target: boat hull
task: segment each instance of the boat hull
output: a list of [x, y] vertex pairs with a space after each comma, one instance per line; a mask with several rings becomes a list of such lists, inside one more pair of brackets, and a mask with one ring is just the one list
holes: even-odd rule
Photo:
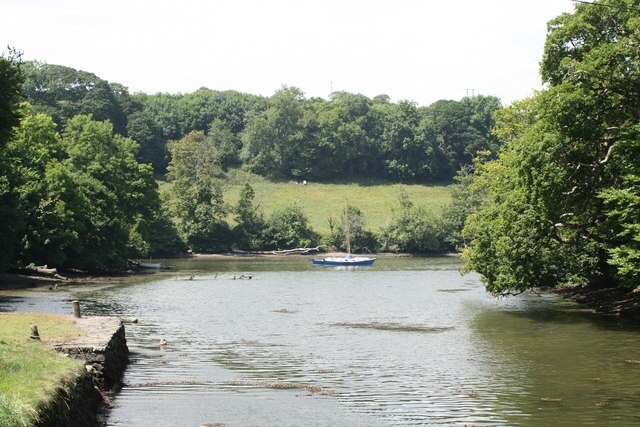
[[326, 258], [322, 259], [312, 259], [313, 265], [334, 266], [368, 266], [373, 265], [376, 259], [374, 258], [349, 258], [335, 259]]
[[139, 262], [138, 266], [141, 268], [154, 269], [160, 269], [161, 267], [161, 263], [155, 263], [143, 262]]

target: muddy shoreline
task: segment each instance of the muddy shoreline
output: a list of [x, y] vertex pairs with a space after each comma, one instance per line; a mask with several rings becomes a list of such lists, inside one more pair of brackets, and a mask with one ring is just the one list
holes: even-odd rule
[[57, 285], [69, 285], [91, 283], [107, 283], [119, 280], [125, 277], [136, 275], [151, 274], [155, 273], [155, 270], [145, 270], [141, 269], [135, 270], [130, 269], [100, 274], [90, 273], [68, 272], [61, 271], [61, 274], [51, 275], [42, 274], [35, 272], [8, 272], [0, 273], [0, 290], [8, 290], [32, 288], [45, 287], [54, 287]]
[[[139, 268], [134, 267], [97, 273], [61, 270], [59, 274], [51, 275], [40, 273], [34, 270], [23, 270], [0, 273], [0, 290], [7, 290], [54, 286], [58, 284], [69, 285], [91, 283], [107, 283], [131, 276], [138, 275], [154, 274], [166, 270], [158, 270]], [[219, 259], [223, 260], [260, 259], [310, 259], [316, 257], [346, 256], [345, 252], [326, 252], [313, 255], [303, 254], [245, 254], [230, 252], [226, 253], [204, 254], [196, 253], [181, 257], [180, 259]], [[432, 257], [458, 257], [457, 253], [449, 253], [436, 255], [426, 254], [384, 253], [373, 254], [375, 258]]]
[[618, 287], [587, 287], [573, 286], [571, 287], [557, 289], [553, 291], [563, 297], [574, 301], [590, 309], [599, 314], [628, 318], [636, 320], [640, 319], [640, 293], [637, 293], [630, 289]]

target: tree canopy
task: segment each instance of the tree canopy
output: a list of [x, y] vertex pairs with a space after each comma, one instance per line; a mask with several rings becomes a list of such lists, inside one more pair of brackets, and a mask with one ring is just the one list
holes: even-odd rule
[[549, 287], [564, 283], [597, 283], [619, 279], [630, 286], [638, 286], [638, 209], [638, 157], [640, 149], [640, 4], [637, 0], [601, 0], [591, 4], [578, 4], [573, 14], [564, 14], [550, 22], [541, 69], [542, 80], [550, 86], [532, 98], [519, 102], [500, 112], [496, 133], [507, 141], [497, 160], [480, 166], [475, 186], [483, 189], [487, 196], [479, 211], [470, 217], [464, 231], [472, 241], [465, 253], [469, 268], [481, 273], [491, 291], [498, 292], [520, 291], [535, 286]]
[[59, 65], [53, 65], [37, 62], [27, 62], [23, 65], [25, 77], [25, 82], [23, 88], [26, 98], [34, 107], [37, 112], [42, 112], [52, 116], [59, 129], [63, 128], [69, 119], [76, 115], [83, 114], [91, 115], [94, 119], [103, 121], [108, 120], [113, 124], [116, 133], [126, 135], [127, 114], [132, 113], [135, 108], [126, 89], [122, 85], [112, 84], [98, 77], [94, 74]]
[[171, 192], [171, 198], [168, 206], [181, 238], [186, 242], [187, 246], [196, 251], [213, 252], [227, 249], [230, 245], [228, 239], [230, 235], [226, 221], [227, 208], [222, 198], [221, 173], [217, 152], [212, 141], [202, 131], [194, 131], [171, 145], [172, 160], [169, 165], [168, 174]]
[[307, 98], [299, 88], [284, 86], [268, 98], [234, 91], [216, 91], [204, 87], [190, 93], [180, 94], [157, 93], [153, 94], [138, 93], [131, 95], [123, 85], [104, 80], [92, 73], [63, 66], [28, 61], [24, 66], [24, 94], [35, 110], [52, 116], [58, 130], [62, 130], [68, 120], [77, 114], [91, 114], [94, 119], [112, 122], [115, 133], [134, 139], [139, 145], [136, 157], [140, 162], [151, 164], [156, 174], [165, 174], [171, 158], [169, 142], [179, 140], [191, 132], [215, 133], [214, 142], [219, 153], [219, 165], [225, 169], [242, 167], [269, 178], [328, 180], [359, 178], [378, 178], [417, 182], [449, 181], [461, 166], [469, 163], [477, 150], [497, 151], [500, 141], [489, 132], [494, 124], [492, 114], [501, 107], [498, 99], [490, 96], [478, 96], [457, 101], [443, 100], [423, 108], [409, 101], [391, 102], [389, 96], [382, 94], [371, 99], [363, 95], [344, 92], [334, 92], [329, 99]]

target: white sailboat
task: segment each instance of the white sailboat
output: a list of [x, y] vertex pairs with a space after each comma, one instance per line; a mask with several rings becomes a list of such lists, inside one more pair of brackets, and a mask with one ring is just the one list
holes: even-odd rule
[[350, 226], [348, 202], [345, 199], [345, 229], [346, 235], [347, 255], [343, 257], [327, 257], [319, 259], [312, 259], [312, 263], [315, 265], [332, 266], [370, 266], [375, 262], [376, 258], [356, 256], [355, 257], [351, 254], [350, 233]]

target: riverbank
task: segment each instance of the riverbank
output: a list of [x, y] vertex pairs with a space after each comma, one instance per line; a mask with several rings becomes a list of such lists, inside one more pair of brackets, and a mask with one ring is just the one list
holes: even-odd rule
[[600, 314], [617, 316], [635, 319], [640, 319], [640, 293], [633, 292], [633, 290], [619, 287], [606, 287], [602, 288], [574, 286], [555, 290], [554, 292], [566, 298], [570, 299], [591, 309]]
[[140, 269], [128, 269], [99, 274], [95, 274], [80, 272], [62, 272], [62, 274], [51, 275], [39, 274], [36, 272], [22, 272], [18, 273], [10, 272], [0, 273], [0, 291], [5, 290], [21, 289], [43, 287], [50, 287], [53, 289], [57, 285], [67, 285], [91, 283], [106, 283], [112, 281], [116, 281], [129, 276], [141, 274], [148, 274], [156, 272], [156, 270]]
[[[119, 319], [108, 317], [73, 318], [69, 316], [38, 313], [5, 313], [0, 315], [0, 392], [0, 425], [75, 426], [96, 426], [98, 412], [104, 401], [102, 394], [118, 388], [128, 361], [128, 352], [124, 328]], [[39, 339], [34, 339], [34, 333], [31, 325], [37, 325]]]
[[[163, 270], [135, 268], [115, 270], [99, 274], [75, 271], [62, 271], [54, 276], [39, 273], [35, 271], [8, 272], [0, 273], [0, 291], [7, 290], [46, 287], [55, 288], [56, 285], [67, 285], [93, 283], [106, 283], [119, 280], [125, 277], [136, 275], [153, 274]], [[325, 252], [312, 255], [306, 254], [276, 254], [240, 253], [228, 252], [211, 254], [195, 253], [180, 257], [183, 259], [209, 259], [232, 260], [261, 259], [310, 259], [316, 257], [337, 257], [346, 256], [345, 252]], [[424, 258], [459, 257], [458, 253], [447, 253], [435, 255], [431, 254], [385, 253], [368, 254], [377, 258]]]

